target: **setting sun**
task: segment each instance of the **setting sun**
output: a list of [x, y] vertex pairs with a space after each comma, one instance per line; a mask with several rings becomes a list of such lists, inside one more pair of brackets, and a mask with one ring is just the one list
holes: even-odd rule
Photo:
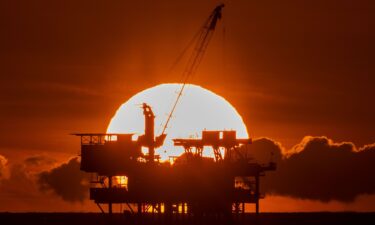
[[[177, 156], [183, 153], [183, 148], [173, 146], [173, 138], [200, 138], [202, 130], [236, 130], [238, 138], [248, 138], [247, 129], [240, 115], [232, 105], [222, 97], [208, 90], [196, 85], [186, 85], [185, 90], [179, 102], [166, 131], [167, 137], [162, 147], [156, 150], [156, 154], [160, 155], [162, 160], [168, 159], [168, 156]], [[107, 133], [132, 133], [139, 135], [144, 134], [144, 122], [141, 104], [146, 103], [150, 105], [155, 115], [155, 134], [160, 135], [180, 89], [182, 84], [161, 84], [138, 93], [121, 105], [111, 120], [107, 129]], [[212, 151], [205, 151], [203, 155], [212, 156]]]

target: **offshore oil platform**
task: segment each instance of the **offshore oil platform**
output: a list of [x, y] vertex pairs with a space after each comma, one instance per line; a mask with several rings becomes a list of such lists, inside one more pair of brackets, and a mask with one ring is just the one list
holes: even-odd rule
[[[184, 153], [172, 162], [161, 162], [155, 150], [163, 145], [166, 135], [165, 130], [184, 89], [187, 79], [197, 68], [218, 21], [221, 17], [221, 10], [224, 5], [219, 5], [214, 10], [203, 27], [195, 49], [197, 53], [192, 56], [186, 69], [184, 82], [162, 132], [160, 135], [155, 135], [154, 122], [155, 116], [151, 107], [146, 103], [142, 104], [145, 125], [144, 134], [136, 138], [134, 134], [93, 133], [77, 134], [81, 139], [81, 170], [93, 174], [90, 191], [90, 198], [98, 205], [102, 212], [113, 213], [113, 204], [119, 204], [126, 207], [124, 211], [140, 215], [149, 214], [163, 216], [179, 215], [193, 217], [199, 217], [207, 215], [228, 216], [245, 213], [245, 203], [255, 204], [255, 212], [259, 213], [259, 200], [263, 197], [260, 193], [260, 177], [265, 175], [266, 171], [276, 170], [276, 163], [260, 164], [243, 154], [242, 148], [251, 143], [251, 139], [238, 139], [235, 131], [202, 131], [201, 138], [193, 139], [173, 139], [174, 145], [183, 147]], [[203, 152], [210, 148], [213, 152], [214, 158], [204, 157]], [[108, 205], [108, 209], [103, 208], [103, 205]], [[146, 149], [145, 154], [141, 149]]]

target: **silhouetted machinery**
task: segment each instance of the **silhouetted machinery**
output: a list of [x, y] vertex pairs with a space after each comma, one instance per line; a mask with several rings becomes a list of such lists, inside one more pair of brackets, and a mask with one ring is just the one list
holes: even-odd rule
[[[100, 184], [90, 188], [90, 198], [98, 204], [108, 204], [110, 214], [112, 210], [112, 204], [118, 203], [127, 205], [130, 211], [141, 213], [163, 213], [167, 214], [178, 213], [194, 215], [211, 214], [227, 214], [244, 212], [245, 203], [256, 203], [256, 213], [259, 209], [258, 204], [261, 197], [259, 189], [259, 177], [264, 175], [264, 171], [275, 170], [276, 166], [273, 162], [265, 166], [248, 160], [239, 150], [239, 146], [251, 143], [251, 139], [236, 139], [236, 131], [202, 131], [202, 139], [174, 139], [174, 144], [185, 148], [185, 153], [173, 162], [159, 162], [153, 151], [163, 144], [166, 135], [155, 137], [153, 132], [154, 118], [151, 108], [146, 104], [142, 104], [145, 117], [145, 134], [134, 140], [133, 134], [78, 134], [81, 138], [81, 170], [97, 174], [94, 183]], [[216, 158], [209, 158], [201, 156], [205, 147], [211, 147]], [[147, 148], [147, 154], [142, 154], [142, 147]], [[133, 209], [132, 205], [137, 205], [137, 210]]]
[[[186, 152], [172, 162], [160, 162], [155, 154], [155, 149], [162, 146], [166, 137], [165, 130], [183, 91], [188, 77], [196, 70], [215, 28], [217, 20], [221, 18], [221, 10], [224, 5], [219, 5], [214, 10], [205, 24], [197, 42], [195, 54], [191, 57], [184, 73], [184, 82], [161, 135], [155, 137], [154, 130], [154, 114], [150, 106], [145, 103], [143, 105], [143, 111], [145, 119], [145, 134], [137, 138], [132, 134], [77, 134], [81, 139], [81, 170], [97, 175], [92, 182], [95, 186], [90, 189], [90, 199], [94, 200], [103, 212], [102, 204], [108, 204], [108, 212], [112, 213], [112, 204], [125, 204], [131, 212], [144, 213], [156, 213], [170, 215], [174, 213], [197, 216], [210, 214], [219, 215], [229, 215], [234, 212], [236, 213], [245, 212], [245, 203], [255, 203], [257, 213], [259, 209], [259, 201], [261, 197], [259, 189], [259, 178], [267, 171], [276, 169], [276, 165], [272, 163], [261, 165], [250, 160], [240, 151], [241, 147], [251, 143], [251, 139], [237, 139], [235, 131], [203, 131], [200, 139], [174, 139], [174, 146], [182, 146]], [[208, 148], [212, 148], [215, 158], [203, 157], [203, 151]], [[142, 148], [148, 149], [144, 155]]]

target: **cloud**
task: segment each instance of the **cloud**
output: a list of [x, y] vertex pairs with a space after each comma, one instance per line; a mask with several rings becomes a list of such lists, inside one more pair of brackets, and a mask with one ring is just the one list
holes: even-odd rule
[[276, 159], [277, 163], [281, 159], [283, 155], [284, 149], [280, 143], [268, 138], [258, 138], [260, 139], [255, 139], [251, 145], [246, 146], [246, 150], [244, 153], [251, 157], [254, 157], [255, 160], [261, 163], [267, 163], [271, 160], [275, 161]]
[[39, 174], [38, 182], [40, 186], [40, 191], [47, 192], [51, 191], [59, 196], [64, 200], [70, 202], [83, 202], [87, 198], [88, 190], [88, 175], [80, 170], [80, 163], [78, 158], [73, 158], [68, 162], [60, 165], [54, 168], [49, 171], [45, 171]]
[[259, 162], [267, 162], [267, 156], [272, 152], [278, 167], [276, 171], [268, 173], [262, 181], [262, 190], [270, 194], [280, 195], [303, 199], [318, 200], [324, 202], [335, 200], [346, 202], [353, 202], [358, 195], [375, 193], [375, 180], [373, 176], [375, 169], [373, 165], [375, 161], [375, 144], [364, 146], [358, 150], [353, 143], [348, 142], [336, 143], [326, 137], [313, 137], [307, 136], [298, 144], [288, 151], [283, 150], [280, 144], [270, 139], [263, 138], [255, 140], [248, 150]]
[[34, 155], [36, 156], [31, 156], [25, 159], [24, 161], [25, 165], [30, 166], [37, 166], [46, 165], [50, 165], [57, 162], [55, 161], [57, 160], [41, 155]]
[[0, 192], [20, 196], [24, 196], [25, 198], [29, 198], [32, 196], [38, 195], [39, 192], [37, 187], [37, 183], [38, 177], [41, 172], [46, 171], [56, 162], [56, 160], [42, 155], [36, 155], [25, 158], [24, 160], [18, 163], [9, 163], [5, 158], [0, 155], [0, 174], [3, 174], [4, 169], [6, 174], [6, 175], [2, 184]]
[[[19, 161], [15, 161], [11, 158], [7, 159], [6, 167], [8, 171], [6, 179], [0, 180], [0, 200], [7, 204], [0, 204], [0, 211], [71, 211], [82, 210], [82, 205], [80, 200], [72, 200], [74, 196], [72, 197], [65, 193], [63, 198], [56, 190], [60, 190], [59, 187], [53, 186], [53, 182], [51, 176], [55, 176], [57, 173], [52, 171], [60, 170], [65, 166], [70, 167], [72, 164], [76, 166], [78, 164], [75, 161], [63, 163], [46, 155], [32, 155]], [[77, 171], [72, 169], [72, 174], [66, 173], [65, 179], [73, 179], [72, 183], [68, 183], [73, 187], [70, 188], [75, 188], [80, 184], [85, 184], [79, 179], [74, 178]], [[85, 210], [94, 210], [95, 208], [85, 203]], [[42, 173], [46, 177], [49, 183], [45, 180], [43, 180], [43, 184], [40, 183]], [[83, 197], [88, 191], [88, 187], [84, 188], [85, 193], [82, 192]], [[0, 158], [0, 163], [3, 161], [1, 156]], [[80, 182], [77, 184], [73, 182]], [[79, 197], [74, 198], [79, 199]]]
[[8, 161], [4, 156], [0, 155], [0, 181], [4, 179], [10, 178], [9, 177], [9, 176]]
[[[35, 181], [36, 181], [35, 177], [36, 173], [36, 167], [27, 163], [29, 158], [26, 158], [25, 160], [19, 163], [6, 162], [6, 166], [7, 176], [2, 182], [0, 186], [0, 193], [2, 194], [2, 198], [13, 198], [13, 202], [20, 199], [24, 202], [31, 199], [35, 199], [38, 196], [40, 196], [40, 192], [39, 192]], [[4, 161], [3, 160], [0, 156], [0, 161]]]

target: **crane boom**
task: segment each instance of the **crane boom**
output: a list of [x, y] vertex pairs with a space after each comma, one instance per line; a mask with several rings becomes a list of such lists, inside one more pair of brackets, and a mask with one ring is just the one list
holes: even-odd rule
[[221, 11], [225, 4], [220, 4], [214, 9], [208, 18], [205, 22], [199, 33], [198, 39], [196, 45], [195, 45], [193, 54], [191, 55], [185, 68], [183, 74], [183, 83], [179, 91], [176, 99], [174, 103], [171, 111], [168, 116], [167, 120], [164, 126], [162, 132], [162, 136], [165, 132], [172, 116], [181, 97], [186, 85], [189, 78], [195, 73], [201, 62], [210, 40], [213, 34], [216, 27], [217, 22], [222, 16]]

